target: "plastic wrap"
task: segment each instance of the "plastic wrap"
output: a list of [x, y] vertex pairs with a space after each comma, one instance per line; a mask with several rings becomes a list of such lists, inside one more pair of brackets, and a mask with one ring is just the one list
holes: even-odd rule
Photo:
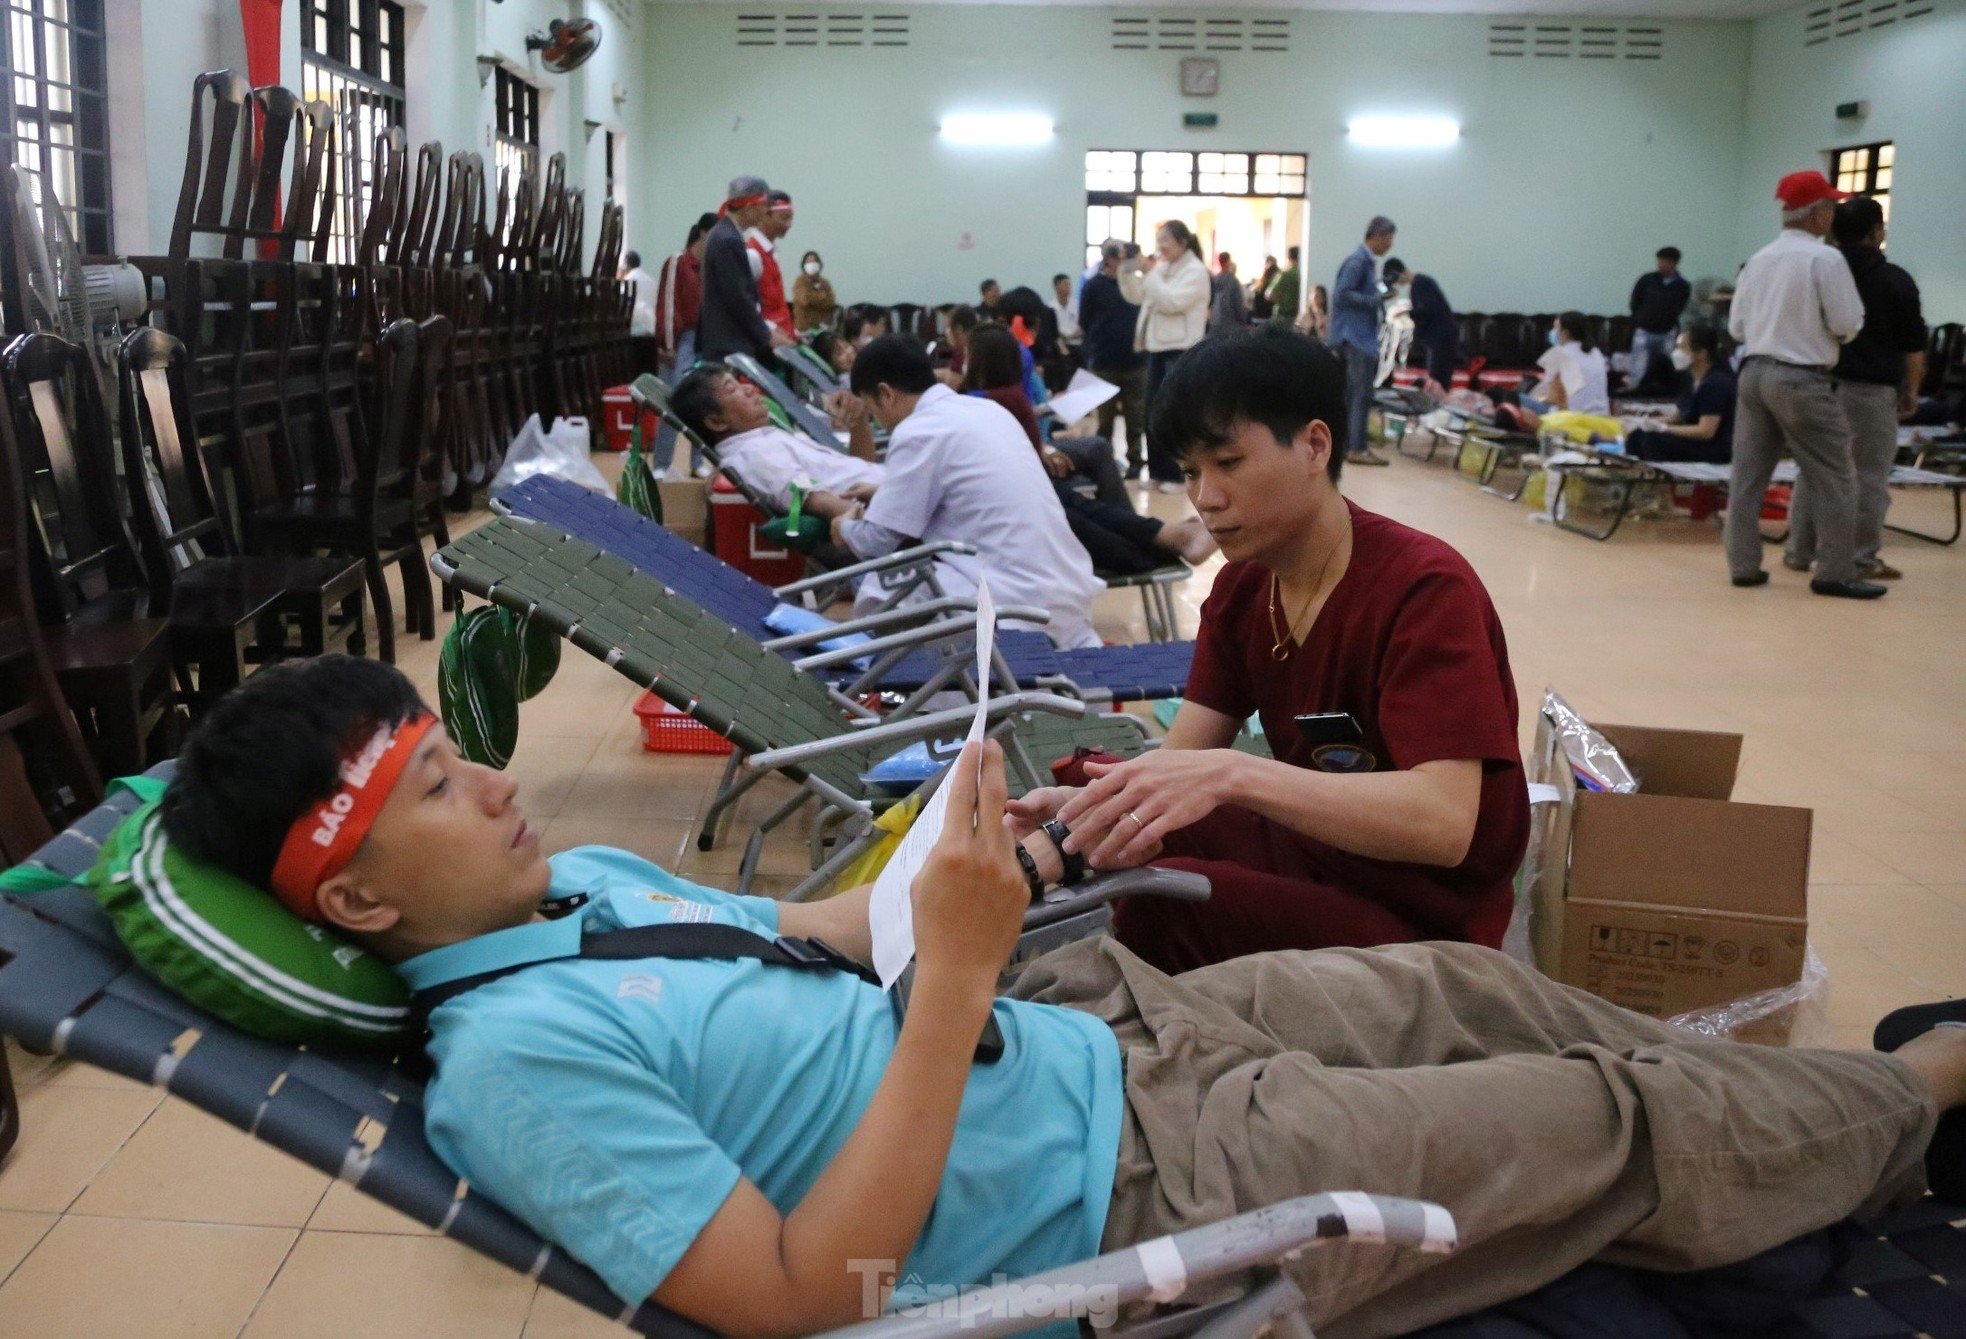
[[1800, 980], [1793, 985], [1761, 991], [1729, 1002], [1679, 1014], [1667, 1020], [1670, 1025], [1704, 1037], [1740, 1041], [1757, 1041], [1794, 1046], [1827, 1046], [1832, 1042], [1828, 1018], [1829, 970], [1811, 946], [1805, 953]]
[[1546, 690], [1542, 710], [1580, 785], [1592, 790], [1634, 794], [1639, 788], [1639, 783], [1624, 762], [1616, 747], [1577, 713], [1553, 690]]
[[583, 417], [558, 417], [550, 430], [545, 429], [538, 414], [530, 415], [508, 449], [490, 490], [496, 494], [539, 474], [559, 478], [603, 494], [610, 493], [609, 485], [589, 456], [589, 425]]

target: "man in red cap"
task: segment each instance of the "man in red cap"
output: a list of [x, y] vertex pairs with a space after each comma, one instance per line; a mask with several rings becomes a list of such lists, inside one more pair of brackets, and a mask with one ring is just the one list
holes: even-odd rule
[[1832, 376], [1842, 349], [1862, 328], [1865, 309], [1843, 254], [1827, 243], [1837, 201], [1847, 198], [1818, 171], [1790, 173], [1778, 183], [1776, 196], [1782, 207], [1783, 232], [1749, 260], [1737, 279], [1729, 330], [1743, 347], [1725, 541], [1733, 585], [1744, 588], [1767, 584], [1759, 527], [1763, 496], [1782, 453], [1795, 457], [1817, 530], [1816, 567], [1810, 590], [1820, 595], [1870, 600], [1885, 595], [1887, 587], [1860, 579], [1855, 553], [1856, 489], [1851, 431]]

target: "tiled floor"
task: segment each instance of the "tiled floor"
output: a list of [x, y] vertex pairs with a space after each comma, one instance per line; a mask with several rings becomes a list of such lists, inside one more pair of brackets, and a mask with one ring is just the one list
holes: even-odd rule
[[[1861, 1045], [1879, 1012], [1905, 1002], [1966, 991], [1966, 552], [1894, 539], [1890, 556], [1907, 574], [1881, 604], [1856, 605], [1810, 597], [1802, 579], [1776, 567], [1771, 587], [1741, 592], [1727, 586], [1713, 527], [1684, 521], [1630, 525], [1607, 545], [1553, 531], [1442, 469], [1398, 460], [1390, 470], [1354, 470], [1346, 490], [1361, 503], [1448, 538], [1475, 563], [1501, 611], [1526, 712], [1547, 683], [1594, 719], [1740, 731], [1747, 737], [1739, 797], [1815, 808], [1812, 934], [1831, 971], [1830, 1021], [1838, 1044]], [[111, 1076], [12, 1052], [26, 1128], [0, 1175], [0, 1335], [86, 1339], [95, 1336], [524, 1336], [528, 1339], [620, 1333], [608, 1324], [174, 1101]], [[688, 837], [720, 763], [641, 753], [628, 682], [571, 649], [554, 684], [525, 708], [514, 767], [550, 850], [588, 841], [622, 845], [715, 884], [735, 870], [735, 847], [700, 854]], [[804, 848], [790, 833], [768, 847], [762, 883], [777, 890], [802, 868]], [[1137, 600], [1109, 594], [1098, 608], [1102, 629], [1118, 640], [1140, 635]], [[428, 693], [434, 689], [436, 645], [407, 641], [402, 662]], [[1205, 569], [1181, 598], [1189, 629], [1213, 572]], [[1905, 516], [1936, 523], [1939, 498], [1900, 499]], [[779, 801], [764, 785], [738, 815], [739, 826]], [[1174, 515], [1183, 499], [1152, 498], [1155, 510]]]

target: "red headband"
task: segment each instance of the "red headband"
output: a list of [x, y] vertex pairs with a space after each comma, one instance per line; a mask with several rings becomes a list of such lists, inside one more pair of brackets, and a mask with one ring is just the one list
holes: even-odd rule
[[793, 203], [789, 198], [769, 204], [769, 212], [775, 214], [791, 214], [795, 211]]
[[720, 216], [726, 216], [733, 211], [747, 208], [764, 202], [765, 198], [764, 194], [752, 194], [728, 199], [720, 208]]
[[396, 727], [382, 726], [342, 764], [337, 792], [302, 814], [289, 829], [272, 871], [272, 891], [287, 908], [311, 923], [322, 921], [315, 899], [320, 887], [347, 866], [368, 834], [420, 740], [436, 722], [436, 717], [426, 711]]

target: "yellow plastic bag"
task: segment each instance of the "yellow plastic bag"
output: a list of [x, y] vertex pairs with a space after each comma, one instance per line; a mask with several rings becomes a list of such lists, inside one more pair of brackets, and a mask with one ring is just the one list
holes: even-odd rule
[[1623, 424], [1615, 417], [1559, 410], [1540, 416], [1540, 431], [1560, 434], [1581, 445], [1589, 443], [1593, 437], [1614, 442], [1623, 438]]
[[834, 893], [874, 882], [894, 854], [922, 808], [923, 800], [920, 790], [892, 806], [874, 820], [874, 827], [882, 833], [881, 837], [836, 876], [833, 886]]

